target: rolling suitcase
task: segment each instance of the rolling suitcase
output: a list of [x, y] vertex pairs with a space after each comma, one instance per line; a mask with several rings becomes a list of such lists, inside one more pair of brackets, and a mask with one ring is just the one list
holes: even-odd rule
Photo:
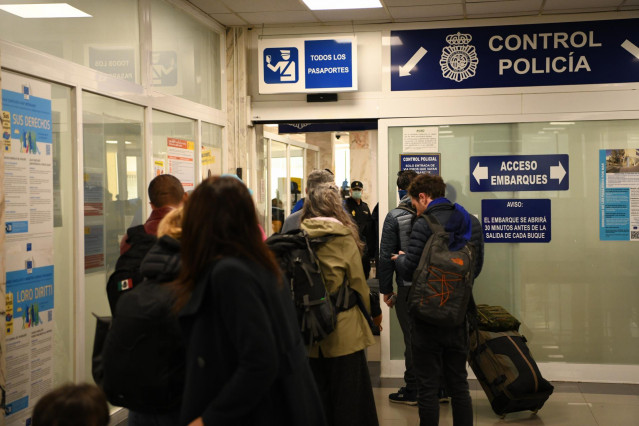
[[494, 412], [503, 418], [508, 413], [530, 410], [535, 413], [541, 408], [552, 393], [554, 388], [548, 381], [543, 378], [527, 347], [525, 338], [515, 331], [494, 332], [477, 329], [470, 332], [470, 342], [469, 363], [487, 396]]

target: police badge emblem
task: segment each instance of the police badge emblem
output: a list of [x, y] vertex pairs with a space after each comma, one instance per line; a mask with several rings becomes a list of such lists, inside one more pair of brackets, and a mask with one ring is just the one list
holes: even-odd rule
[[473, 37], [469, 34], [458, 33], [447, 35], [446, 40], [449, 46], [445, 46], [442, 50], [442, 55], [439, 63], [442, 70], [443, 77], [459, 82], [471, 77], [475, 76], [476, 71], [479, 60], [474, 46], [468, 45]]

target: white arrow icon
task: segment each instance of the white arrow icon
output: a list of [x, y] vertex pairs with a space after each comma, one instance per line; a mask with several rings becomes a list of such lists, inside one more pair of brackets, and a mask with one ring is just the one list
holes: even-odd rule
[[414, 55], [410, 59], [405, 65], [399, 67], [399, 77], [405, 76], [409, 76], [410, 72], [425, 55], [427, 52], [426, 48], [420, 47]]
[[559, 161], [557, 166], [551, 166], [550, 169], [550, 179], [558, 179], [560, 184], [566, 174], [566, 172], [562, 165], [560, 161]]
[[480, 167], [480, 166], [479, 162], [478, 162], [473, 172], [473, 175], [479, 184], [481, 184], [480, 180], [483, 179], [488, 179], [488, 167]]
[[639, 47], [638, 47], [634, 44], [633, 43], [626, 39], [621, 45], [621, 47], [628, 51], [630, 53], [638, 59], [639, 59]]

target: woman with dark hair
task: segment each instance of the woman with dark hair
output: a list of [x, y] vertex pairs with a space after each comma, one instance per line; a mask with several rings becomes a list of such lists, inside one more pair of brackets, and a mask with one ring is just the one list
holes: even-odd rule
[[326, 425], [321, 403], [307, 360], [289, 290], [281, 285], [279, 269], [274, 257], [262, 240], [255, 208], [247, 187], [238, 179], [214, 176], [201, 183], [193, 192], [186, 203], [182, 231], [182, 270], [175, 284], [177, 309], [187, 338], [186, 377], [180, 425]]
[[375, 342], [368, 322], [361, 309], [370, 312], [370, 290], [366, 282], [361, 260], [364, 244], [360, 241], [358, 227], [343, 208], [338, 188], [333, 184], [324, 183], [309, 189], [302, 211], [301, 229], [305, 230], [311, 238], [327, 237], [328, 241], [315, 248], [327, 289], [333, 299], [342, 291], [349, 294], [349, 300], [360, 300], [359, 306], [351, 303], [348, 307], [338, 307], [337, 324], [335, 330], [322, 340], [308, 348], [309, 361], [324, 404], [326, 416], [331, 426], [376, 426], [378, 421], [364, 349]]

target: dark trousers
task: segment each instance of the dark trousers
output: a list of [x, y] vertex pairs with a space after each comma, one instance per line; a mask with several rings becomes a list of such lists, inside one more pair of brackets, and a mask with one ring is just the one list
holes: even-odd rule
[[411, 346], [415, 373], [418, 383], [418, 399], [420, 426], [436, 426], [439, 422], [439, 408], [438, 393], [442, 372], [445, 379], [447, 391], [451, 399], [454, 426], [473, 426], [472, 402], [467, 379], [466, 363], [468, 352], [468, 332], [465, 324], [455, 327], [444, 327], [427, 324], [417, 320], [412, 320], [411, 337]]
[[408, 305], [407, 298], [410, 287], [402, 286], [398, 286], [395, 308], [396, 313], [403, 336], [405, 347], [404, 355], [405, 359], [405, 368], [404, 379], [406, 386], [407, 392], [417, 392], [417, 382], [414, 371], [411, 347], [411, 321], [408, 312]]
[[323, 403], [329, 426], [378, 426], [378, 422], [371, 382], [364, 350], [352, 354], [333, 358], [309, 358], [310, 366], [315, 378]]

